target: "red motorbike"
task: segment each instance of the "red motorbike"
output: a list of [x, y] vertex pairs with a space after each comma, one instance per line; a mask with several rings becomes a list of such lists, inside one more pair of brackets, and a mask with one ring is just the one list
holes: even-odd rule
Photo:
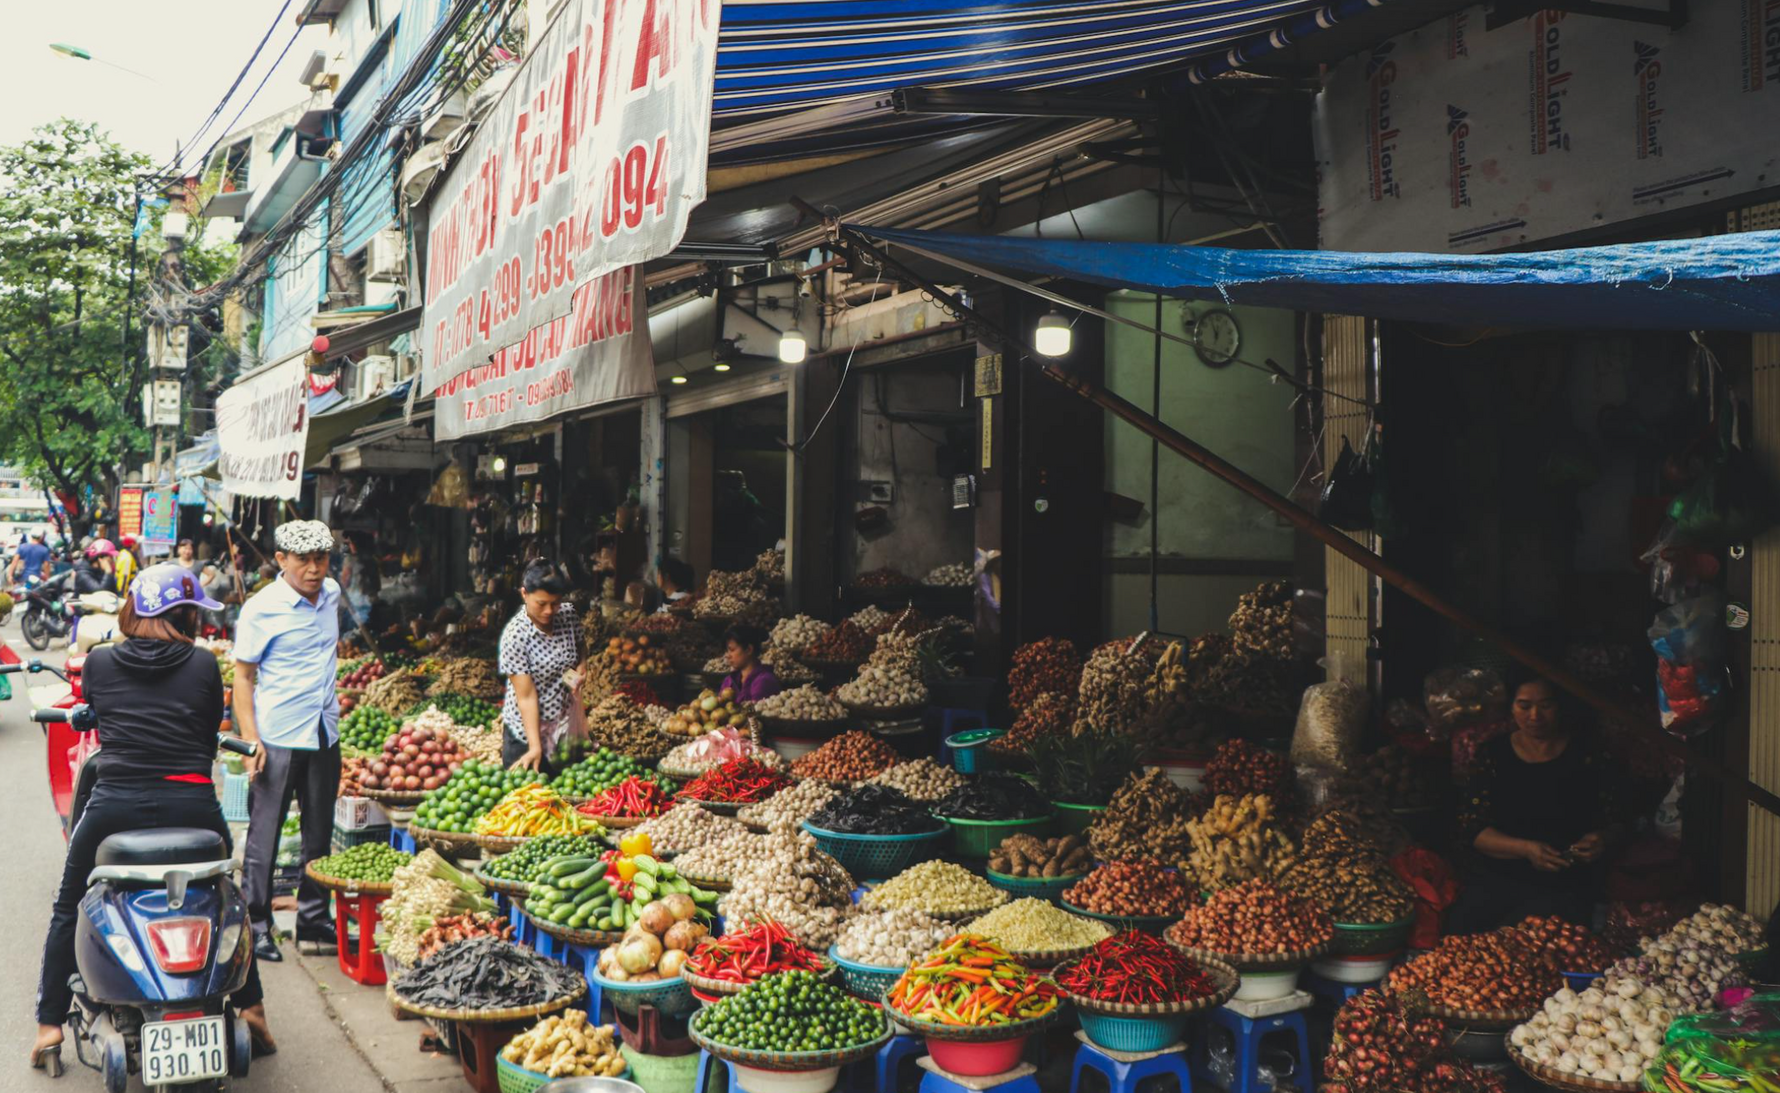
[[[77, 805], [90, 791], [96, 768], [88, 768], [87, 760], [98, 751], [97, 733], [81, 733], [65, 722], [44, 724], [47, 767], [53, 802], [66, 838], [71, 828], [71, 817], [78, 813]], [[81, 672], [86, 656], [69, 656], [64, 671], [36, 660], [29, 661], [25, 670], [34, 676], [47, 671], [66, 683], [66, 687], [47, 687], [33, 697], [32, 705], [41, 708], [69, 709], [82, 702]], [[0, 664], [18, 664], [22, 661], [10, 648], [0, 643]]]

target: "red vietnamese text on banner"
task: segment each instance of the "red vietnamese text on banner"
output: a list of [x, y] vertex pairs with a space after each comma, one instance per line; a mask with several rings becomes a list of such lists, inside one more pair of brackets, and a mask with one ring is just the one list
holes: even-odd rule
[[139, 487], [121, 487], [119, 491], [117, 525], [118, 537], [131, 537], [140, 538], [142, 534], [143, 502], [143, 489]]
[[638, 265], [669, 254], [683, 237], [690, 212], [704, 198], [719, 5], [711, 0], [568, 0], [463, 152], [430, 207], [421, 381], [441, 398], [435, 421], [440, 440], [489, 431], [567, 410], [655, 391]]
[[308, 387], [306, 362], [297, 356], [234, 384], [218, 397], [216, 408], [219, 453], [218, 466], [224, 490], [241, 496], [295, 500], [299, 497], [308, 428]]

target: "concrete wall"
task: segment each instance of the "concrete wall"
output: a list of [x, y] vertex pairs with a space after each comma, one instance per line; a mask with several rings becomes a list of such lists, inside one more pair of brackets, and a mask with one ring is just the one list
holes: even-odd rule
[[[1166, 449], [1160, 454], [1157, 625], [1165, 633], [1192, 634], [1224, 629], [1237, 595], [1275, 574], [1289, 574], [1293, 556], [1293, 531], [1268, 510]], [[1301, 469], [1294, 464], [1293, 389], [1237, 362], [1217, 369], [1203, 364], [1191, 348], [1168, 340], [1162, 341], [1160, 418], [1280, 492], [1288, 492]], [[1150, 511], [1152, 442], [1139, 431], [1108, 416], [1105, 446], [1107, 491], [1143, 502], [1144, 512], [1134, 520], [1107, 519], [1102, 565], [1108, 636], [1134, 633], [1151, 628], [1149, 560], [1154, 513]], [[1153, 403], [1154, 337], [1129, 327], [1087, 319], [1076, 327], [1080, 337], [1096, 323], [1105, 328], [1107, 385], [1148, 411]], [[1294, 313], [1238, 307], [1231, 310], [1241, 330], [1240, 358], [1257, 363], [1271, 358], [1290, 370], [1298, 358]], [[1108, 296], [1106, 310], [1153, 327], [1156, 301], [1148, 294], [1117, 292]], [[1183, 312], [1197, 316], [1215, 305], [1163, 299], [1162, 330], [1185, 337], [1191, 332]]]
[[[958, 378], [954, 372], [891, 367], [854, 376], [857, 415], [854, 471], [839, 487], [848, 492], [839, 508], [847, 514], [872, 505], [868, 483], [891, 483], [893, 500], [887, 505], [888, 525], [882, 530], [852, 537], [851, 576], [888, 565], [917, 579], [942, 564], [971, 562], [973, 554], [974, 526], [971, 511], [951, 508], [952, 473], [940, 450], [946, 446], [948, 425], [961, 435], [967, 451], [974, 436], [968, 408], [960, 409]], [[949, 422], [947, 416], [965, 415]]]

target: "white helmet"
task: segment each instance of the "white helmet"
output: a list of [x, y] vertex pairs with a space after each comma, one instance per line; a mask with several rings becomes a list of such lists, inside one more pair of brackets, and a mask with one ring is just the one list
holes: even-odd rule
[[30, 538], [36, 541], [41, 542], [46, 539], [48, 532], [46, 528], [40, 527], [31, 530], [30, 534]]

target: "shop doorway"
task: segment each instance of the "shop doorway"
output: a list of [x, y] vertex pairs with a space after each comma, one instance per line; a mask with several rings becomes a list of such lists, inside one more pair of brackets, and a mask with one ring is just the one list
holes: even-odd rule
[[670, 419], [667, 438], [668, 490], [667, 551], [692, 565], [700, 582], [713, 569], [732, 571], [750, 568], [760, 553], [777, 545], [787, 534], [787, 455], [783, 443], [787, 419], [786, 398], [781, 394], [718, 406]]

